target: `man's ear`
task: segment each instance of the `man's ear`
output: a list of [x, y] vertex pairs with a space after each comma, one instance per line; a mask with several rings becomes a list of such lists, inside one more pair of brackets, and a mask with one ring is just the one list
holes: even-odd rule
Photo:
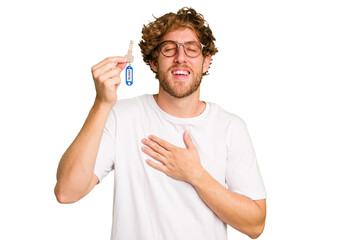
[[157, 62], [156, 61], [152, 61], [150, 60], [149, 62], [151, 67], [154, 72], [157, 72], [158, 70], [157, 66]]
[[203, 73], [205, 73], [209, 68], [211, 61], [211, 57], [213, 56], [209, 55], [204, 58], [203, 67]]

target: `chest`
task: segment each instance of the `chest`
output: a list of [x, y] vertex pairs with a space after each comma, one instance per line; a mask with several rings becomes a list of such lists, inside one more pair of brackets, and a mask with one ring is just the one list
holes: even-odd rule
[[225, 178], [227, 151], [226, 141], [223, 130], [218, 126], [213, 126], [209, 123], [205, 122], [201, 124], [177, 124], [159, 119], [148, 119], [150, 120], [134, 121], [129, 125], [124, 124], [119, 129], [117, 133], [116, 156], [115, 167], [125, 168], [128, 173], [132, 171], [138, 171], [143, 168], [144, 174], [149, 174], [147, 165], [145, 160], [150, 157], [141, 151], [142, 144], [140, 139], [146, 138], [150, 135], [154, 135], [180, 148], [186, 148], [183, 137], [186, 130], [190, 131], [190, 136], [198, 151], [202, 166], [221, 184], [225, 185]]

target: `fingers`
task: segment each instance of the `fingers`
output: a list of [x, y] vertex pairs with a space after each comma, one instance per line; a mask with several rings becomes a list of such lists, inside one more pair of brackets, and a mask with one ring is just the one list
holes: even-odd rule
[[120, 56], [116, 56], [114, 57], [110, 57], [106, 58], [97, 64], [92, 67], [91, 69], [93, 72], [98, 69], [102, 67], [108, 63], [112, 63], [112, 65], [116, 66], [117, 64], [121, 64], [126, 66], [127, 60], [126, 58]]
[[162, 139], [153, 135], [151, 135], [150, 134], [149, 139], [161, 146], [165, 149], [169, 151], [175, 146]]
[[112, 69], [101, 75], [97, 77], [94, 78], [96, 78], [101, 82], [108, 80], [106, 79], [116, 78], [114, 77], [119, 77], [120, 75], [121, 70], [119, 68], [115, 68], [113, 69]]
[[118, 76], [115, 77], [111, 78], [107, 81], [109, 81], [109, 85], [112, 86], [114, 86], [115, 92], [119, 86], [121, 82], [121, 78]]
[[92, 73], [94, 78], [99, 78], [97, 77], [101, 76], [109, 71], [116, 69], [118, 70], [118, 74], [126, 67], [127, 63], [127, 62], [109, 61], [105, 62], [102, 63], [104, 64], [99, 65], [94, 65], [96, 66], [92, 67]]
[[92, 70], [93, 76], [94, 78], [98, 78], [98, 77], [103, 75], [103, 74], [115, 69], [116, 69], [117, 63], [113, 62], [109, 62], [107, 63], [106, 63], [100, 67], [94, 70]]
[[149, 147], [150, 148], [155, 152], [163, 156], [166, 156], [168, 152], [167, 150], [162, 147], [158, 144], [150, 140], [144, 138], [143, 140], [142, 138], [142, 143]]
[[165, 173], [167, 172], [167, 170], [165, 166], [161, 164], [156, 163], [148, 159], [146, 161], [147, 164], [155, 169], [156, 169]]
[[117, 94], [116, 92], [119, 86], [121, 81], [120, 74], [122, 70], [126, 67], [127, 63], [127, 59], [123, 57], [117, 56], [119, 57], [109, 57], [95, 65], [91, 68], [96, 90], [97, 95], [96, 96], [96, 100], [102, 103], [113, 105], [117, 102]]
[[188, 131], [185, 131], [184, 134], [183, 139], [184, 137], [184, 142], [185, 144], [187, 149], [189, 149], [193, 147], [194, 145], [190, 136], [190, 135]]
[[162, 155], [156, 152], [149, 148], [143, 147], [141, 149], [144, 153], [148, 155], [154, 159], [160, 162], [164, 165], [166, 165], [166, 158]]

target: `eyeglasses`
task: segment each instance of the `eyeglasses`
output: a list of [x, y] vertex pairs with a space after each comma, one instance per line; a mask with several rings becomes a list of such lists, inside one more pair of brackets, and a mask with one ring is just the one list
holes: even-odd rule
[[183, 46], [185, 54], [190, 57], [193, 58], [197, 57], [201, 54], [203, 49], [206, 46], [196, 41], [191, 41], [183, 43], [175, 43], [177, 42], [170, 40], [168, 40], [163, 42], [158, 45], [162, 54], [167, 57], [171, 57], [175, 56], [178, 52], [180, 46]]

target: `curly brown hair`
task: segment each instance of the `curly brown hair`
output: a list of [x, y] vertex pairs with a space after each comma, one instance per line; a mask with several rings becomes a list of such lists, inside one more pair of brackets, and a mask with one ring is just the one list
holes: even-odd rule
[[[203, 15], [198, 13], [192, 8], [184, 7], [177, 12], [177, 14], [171, 12], [164, 15], [158, 18], [154, 17], [156, 20], [148, 24], [143, 26], [142, 31], [142, 39], [139, 44], [142, 54], [144, 62], [148, 65], [150, 65], [150, 61], [156, 61], [159, 55], [158, 46], [162, 41], [164, 36], [169, 32], [177, 30], [181, 28], [189, 28], [194, 31], [198, 38], [201, 43], [205, 45], [203, 49], [203, 54], [205, 57], [209, 55], [215, 55], [218, 51], [214, 43], [215, 39], [210, 28], [208, 24], [204, 19]], [[202, 75], [206, 75], [209, 73], [207, 72]]]

